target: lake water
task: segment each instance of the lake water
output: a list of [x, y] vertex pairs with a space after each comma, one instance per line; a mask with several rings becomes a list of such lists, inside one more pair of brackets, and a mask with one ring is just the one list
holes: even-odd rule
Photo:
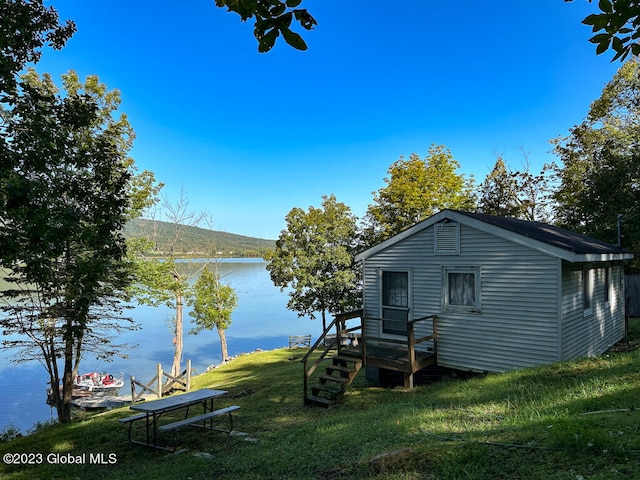
[[[265, 350], [286, 347], [289, 335], [312, 334], [315, 341], [322, 331], [321, 320], [298, 317], [296, 313], [286, 309], [288, 295], [273, 285], [266, 269], [266, 262], [260, 259], [224, 259], [218, 261], [218, 269], [223, 282], [233, 287], [238, 295], [238, 305], [232, 316], [232, 323], [226, 331], [229, 352], [232, 356], [261, 349]], [[124, 372], [125, 384], [119, 393], [125, 395], [130, 393], [129, 379], [133, 374], [139, 382], [148, 383], [155, 375], [157, 363], [161, 363], [164, 370], [169, 370], [173, 359], [173, 336], [169, 326], [174, 311], [166, 307], [155, 308], [137, 305], [129, 314], [142, 328], [125, 334], [118, 338], [119, 343], [138, 344], [136, 348], [126, 352], [130, 358], [115, 358], [109, 363], [97, 361], [87, 352], [80, 368], [81, 372], [106, 371], [116, 376]], [[46, 404], [47, 375], [44, 367], [38, 363], [14, 365], [9, 362], [9, 353], [0, 351], [0, 389], [3, 407], [0, 411], [0, 432], [11, 425], [26, 433], [35, 423], [56, 419], [56, 411]], [[192, 328], [188, 307], [185, 307], [183, 370], [187, 359], [191, 359], [193, 368], [199, 373], [204, 372], [207, 367], [221, 363], [220, 341], [216, 331], [204, 331], [197, 335], [186, 334]]]

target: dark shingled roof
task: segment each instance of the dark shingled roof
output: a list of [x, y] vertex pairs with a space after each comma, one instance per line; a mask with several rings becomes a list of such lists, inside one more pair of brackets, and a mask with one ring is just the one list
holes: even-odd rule
[[630, 253], [630, 251], [602, 241], [557, 227], [542, 223], [495, 216], [491, 215], [454, 210], [455, 212], [501, 228], [559, 248], [579, 254], [619, 254]]

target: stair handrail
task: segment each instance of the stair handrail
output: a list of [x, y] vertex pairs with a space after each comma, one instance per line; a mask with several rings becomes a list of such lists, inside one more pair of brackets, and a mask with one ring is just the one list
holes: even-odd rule
[[361, 327], [357, 327], [346, 330], [341, 329], [347, 320], [355, 318], [362, 318], [364, 310], [360, 309], [336, 315], [333, 320], [323, 331], [316, 341], [302, 359], [304, 374], [303, 386], [304, 390], [304, 397], [306, 402], [308, 387], [308, 380], [331, 349], [331, 344], [325, 343], [325, 349], [315, 361], [310, 368], [306, 368], [309, 358], [314, 352], [334, 326], [336, 327], [336, 342], [339, 354], [341, 345], [340, 337], [342, 332], [356, 330]]

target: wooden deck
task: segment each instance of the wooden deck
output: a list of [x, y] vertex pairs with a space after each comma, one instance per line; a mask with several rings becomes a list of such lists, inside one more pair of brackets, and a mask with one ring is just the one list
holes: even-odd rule
[[[412, 370], [407, 349], [401, 346], [385, 345], [374, 345], [368, 344], [365, 349], [366, 353], [366, 358], [364, 359], [364, 365], [408, 373], [413, 373], [434, 364], [436, 360], [435, 353], [429, 352], [415, 351], [415, 361]], [[362, 345], [343, 347], [340, 354], [353, 356], [362, 359]]]
[[[340, 400], [362, 366], [403, 373], [404, 379], [404, 386], [410, 388], [414, 386], [414, 375], [419, 371], [437, 364], [437, 315], [431, 315], [407, 321], [407, 334], [405, 338], [392, 339], [373, 336], [366, 331], [364, 313], [362, 309], [337, 315], [309, 350], [302, 360], [304, 373], [303, 387], [305, 404], [315, 404], [328, 407]], [[319, 384], [314, 386], [309, 385], [309, 379], [332, 348], [337, 350], [337, 355], [332, 358], [333, 365], [326, 367], [326, 375], [320, 375]], [[416, 323], [428, 321], [432, 323], [431, 334], [416, 339]], [[324, 343], [324, 348], [316, 359], [309, 365], [311, 354]], [[334, 338], [339, 341], [325, 342], [334, 327], [336, 332]], [[431, 341], [433, 345], [416, 348], [420, 343]], [[358, 324], [351, 327], [346, 326], [350, 319]], [[368, 320], [383, 322], [383, 319], [368, 318]], [[326, 393], [326, 397], [320, 396]]]

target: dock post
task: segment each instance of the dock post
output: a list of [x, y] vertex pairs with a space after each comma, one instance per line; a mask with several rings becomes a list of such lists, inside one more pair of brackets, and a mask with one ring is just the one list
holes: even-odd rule
[[159, 362], [157, 365], [157, 389], [156, 393], [158, 399], [162, 397], [162, 366]]
[[135, 377], [132, 375], [130, 378], [131, 384], [131, 388], [132, 404], [135, 403]]
[[190, 390], [191, 370], [191, 361], [189, 358], [187, 361], [187, 368], [186, 387], [186, 391], [189, 392]]

